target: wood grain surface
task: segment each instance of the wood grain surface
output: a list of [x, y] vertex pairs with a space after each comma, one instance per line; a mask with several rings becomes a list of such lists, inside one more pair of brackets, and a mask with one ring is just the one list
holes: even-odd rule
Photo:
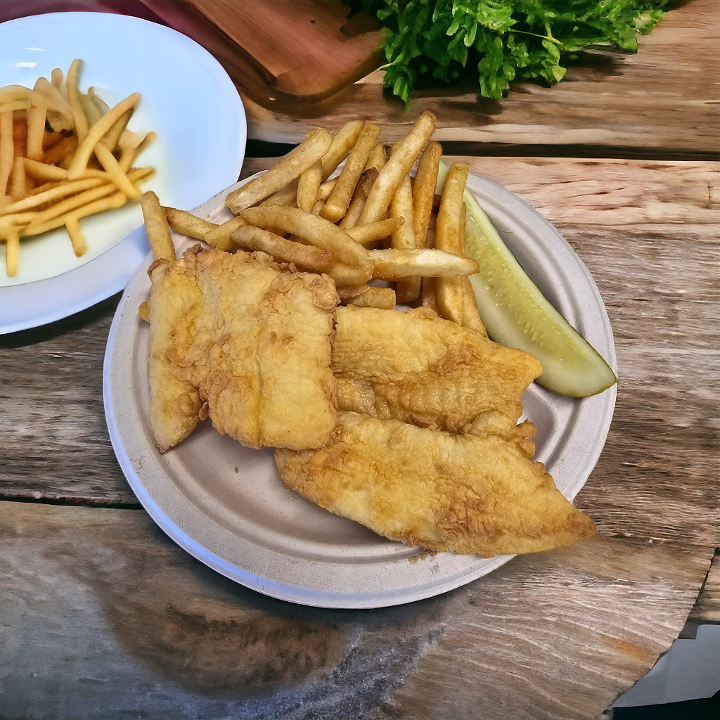
[[715, 0], [690, 0], [669, 11], [652, 33], [640, 39], [638, 54], [596, 53], [587, 55], [569, 70], [564, 81], [549, 89], [532, 83], [514, 83], [508, 98], [500, 102], [482, 98], [476, 88], [450, 88], [417, 90], [408, 108], [382, 90], [382, 71], [378, 71], [323, 102], [310, 105], [286, 105], [277, 100], [260, 105], [243, 94], [250, 138], [275, 142], [300, 143], [307, 128], [320, 124], [335, 129], [351, 118], [362, 116], [382, 126], [385, 143], [399, 139], [424, 110], [432, 110], [438, 117], [437, 140], [463, 142], [462, 153], [488, 154], [521, 146], [520, 155], [532, 155], [531, 147], [546, 146], [549, 155], [642, 156], [720, 159], [720, 86], [715, 75], [706, 69], [720, 66], [720, 4]]
[[345, 720], [407, 718], [550, 720], [594, 717], [645, 672], [678, 634], [709, 565], [710, 553], [617, 538], [599, 537], [563, 550], [517, 558], [489, 576], [443, 596], [395, 608], [363, 611], [318, 610], [276, 601], [246, 590], [200, 564], [166, 538], [143, 511], [0, 502], [0, 686], [13, 692], [0, 692], [0, 716], [7, 718], [197, 718]]

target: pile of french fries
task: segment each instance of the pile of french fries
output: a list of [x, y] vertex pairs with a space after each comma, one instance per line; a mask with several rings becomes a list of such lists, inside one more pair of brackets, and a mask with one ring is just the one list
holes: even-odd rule
[[[299, 270], [326, 274], [334, 279], [342, 303], [366, 307], [393, 308], [397, 304], [421, 303], [446, 318], [484, 333], [468, 276], [478, 271], [478, 264], [464, 254], [465, 207], [463, 197], [469, 166], [458, 162], [450, 168], [438, 206], [435, 191], [442, 146], [429, 140], [435, 127], [435, 116], [426, 111], [403, 140], [394, 144], [388, 158], [379, 137], [380, 127], [360, 120], [350, 121], [333, 136], [324, 128], [309, 130], [304, 142], [264, 173], [227, 195], [226, 204], [237, 217], [218, 225], [173, 208], [163, 208], [170, 228], [226, 252], [236, 248], [267, 253], [280, 263], [292, 263]], [[157, 259], [175, 260], [174, 251], [164, 238], [154, 243], [149, 224], [147, 229]], [[330, 178], [346, 158], [338, 177]], [[417, 172], [412, 178], [411, 171], [418, 159]]]
[[153, 168], [132, 168], [135, 159], [157, 138], [153, 131], [141, 138], [126, 127], [141, 97], [137, 92], [110, 109], [90, 88], [85, 95], [79, 91], [78, 82], [81, 60], [74, 60], [65, 78], [61, 69], [52, 70], [51, 79], [40, 77], [31, 89], [16, 84], [0, 88], [0, 241], [6, 242], [6, 268], [8, 276], [16, 276], [18, 269], [20, 240], [63, 226], [67, 229], [76, 255], [80, 256], [87, 252], [87, 242], [78, 222], [82, 218], [122, 206], [129, 200], [139, 200], [141, 195], [138, 185], [153, 173]]

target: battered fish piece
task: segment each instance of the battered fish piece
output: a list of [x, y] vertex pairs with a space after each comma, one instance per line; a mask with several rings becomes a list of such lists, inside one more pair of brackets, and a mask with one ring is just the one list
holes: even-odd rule
[[338, 299], [333, 281], [326, 276], [294, 272], [274, 263], [268, 255], [205, 250], [198, 244], [174, 263], [160, 262], [151, 270], [152, 286], [150, 298], [150, 380], [152, 428], [161, 453], [183, 440], [208, 413], [215, 427], [248, 447], [318, 448], [327, 443], [336, 422], [335, 383], [330, 366], [330, 343], [334, 311]]
[[348, 306], [338, 308], [336, 335], [333, 345], [332, 366], [338, 382], [337, 391], [339, 409], [357, 412], [383, 419], [393, 418], [424, 427], [458, 433], [470, 431], [475, 418], [485, 411], [498, 411], [516, 423], [522, 413], [521, 397], [530, 383], [543, 372], [539, 361], [523, 351], [502, 346], [473, 330], [440, 318], [431, 310], [421, 308], [405, 312]]
[[535, 552], [572, 544], [595, 534], [593, 522], [562, 496], [541, 463], [532, 462], [517, 445], [512, 422], [504, 418], [506, 438], [499, 434], [498, 415], [488, 425], [489, 431], [481, 435], [453, 435], [389, 420], [376, 419], [342, 411], [331, 442], [326, 448], [296, 452], [278, 449], [274, 457], [284, 485], [332, 512], [356, 521], [385, 537], [431, 550], [476, 553], [482, 557]]

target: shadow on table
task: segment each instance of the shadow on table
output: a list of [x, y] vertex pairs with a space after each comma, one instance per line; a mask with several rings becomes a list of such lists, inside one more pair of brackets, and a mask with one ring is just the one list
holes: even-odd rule
[[720, 691], [709, 698], [657, 705], [636, 707], [615, 708], [612, 715], [612, 720], [717, 720], [720, 716]]

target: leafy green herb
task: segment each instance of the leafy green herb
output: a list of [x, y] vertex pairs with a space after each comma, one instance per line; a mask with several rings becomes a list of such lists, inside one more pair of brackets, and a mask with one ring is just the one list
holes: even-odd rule
[[406, 102], [418, 79], [436, 79], [449, 85], [476, 67], [481, 94], [497, 100], [507, 94], [511, 80], [535, 80], [551, 84], [562, 80], [566, 72], [565, 63], [590, 46], [616, 48], [628, 52], [637, 52], [637, 35], [648, 33], [662, 19], [667, 0], [345, 0], [355, 8], [376, 16], [384, 26], [383, 50], [386, 58], [384, 85]]

